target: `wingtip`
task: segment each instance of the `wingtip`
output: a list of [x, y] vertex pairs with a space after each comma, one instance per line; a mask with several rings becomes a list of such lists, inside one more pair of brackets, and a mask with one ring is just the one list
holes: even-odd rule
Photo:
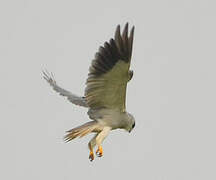
[[134, 34], [135, 28], [135, 27], [134, 25], [131, 29], [129, 38], [133, 41]]
[[116, 28], [115, 35], [115, 39], [117, 39], [121, 36], [120, 31], [120, 25], [118, 24]]
[[[119, 23], [116, 28], [115, 35], [115, 39], [119, 36], [121, 36], [121, 28]], [[127, 34], [128, 32], [129, 22], [126, 22], [125, 27], [124, 25], [124, 29], [122, 33], [123, 34]], [[135, 26], [132, 26], [131, 30], [130, 31], [130, 36], [134, 34]]]
[[129, 24], [130, 23], [126, 22], [124, 29], [128, 29]]
[[123, 34], [122, 32], [123, 39], [127, 39], [128, 37], [127, 38], [128, 34], [128, 22], [127, 22], [124, 27]]
[[132, 26], [131, 31], [132, 34], [134, 34], [135, 26]]
[[55, 77], [54, 79], [54, 75], [51, 71], [50, 73], [46, 70], [48, 69], [43, 69], [45, 70], [42, 70], [43, 77], [52, 87], [54, 83], [55, 84], [56, 84]]

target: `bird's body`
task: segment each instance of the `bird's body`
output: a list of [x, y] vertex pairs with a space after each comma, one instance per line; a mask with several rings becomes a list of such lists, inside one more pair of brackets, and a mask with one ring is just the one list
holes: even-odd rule
[[115, 39], [111, 39], [109, 42], [105, 42], [104, 47], [101, 46], [95, 56], [95, 59], [93, 60], [89, 70], [84, 97], [79, 97], [64, 89], [58, 86], [52, 75], [47, 72], [44, 72], [44, 77], [54, 90], [65, 96], [74, 104], [89, 108], [88, 115], [93, 120], [66, 132], [69, 133], [65, 136], [65, 140], [69, 141], [77, 137], [82, 137], [93, 132], [96, 134], [89, 143], [90, 154], [89, 156], [90, 160], [94, 159], [93, 149], [96, 144], [98, 146], [97, 155], [100, 156], [103, 154], [101, 144], [110, 131], [116, 129], [124, 129], [129, 132], [135, 127], [135, 121], [132, 115], [126, 111], [125, 103], [126, 99], [126, 90], [127, 84], [131, 79], [133, 75], [133, 71], [129, 70], [132, 52], [133, 37], [134, 31], [134, 27], [132, 28], [129, 37], [128, 34], [128, 24], [126, 24], [122, 34], [120, 32], [120, 26], [117, 26], [115, 35]]
[[118, 129], [125, 129], [129, 131], [130, 131], [131, 128], [129, 125], [134, 123], [132, 115], [126, 112], [119, 112], [118, 110], [112, 109], [102, 109], [98, 110], [89, 110], [89, 112], [88, 113], [90, 118], [97, 121], [104, 126], [108, 126], [111, 127], [111, 130]]

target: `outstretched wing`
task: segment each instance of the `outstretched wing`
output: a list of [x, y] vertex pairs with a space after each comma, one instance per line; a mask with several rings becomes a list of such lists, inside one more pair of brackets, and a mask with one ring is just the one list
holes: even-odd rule
[[111, 39], [109, 42], [105, 42], [104, 46], [99, 48], [99, 50], [96, 54], [94, 59], [90, 67], [88, 77], [86, 84], [87, 86], [85, 90], [85, 98], [88, 106], [93, 109], [98, 108], [106, 108], [117, 109], [120, 111], [125, 111], [125, 107], [126, 91], [127, 82], [131, 79], [131, 71], [129, 71], [130, 64], [131, 60], [132, 50], [134, 31], [134, 27], [132, 27], [130, 34], [128, 37], [128, 23], [127, 23], [121, 35], [120, 30], [120, 25], [118, 25], [115, 34], [115, 39]]
[[80, 97], [76, 95], [75, 95], [68, 91], [58, 86], [52, 74], [50, 74], [47, 72], [43, 71], [44, 78], [53, 88], [53, 89], [61, 95], [64, 96], [66, 96], [69, 101], [76, 105], [82, 106], [84, 107], [88, 107], [87, 103], [86, 102], [84, 97]]

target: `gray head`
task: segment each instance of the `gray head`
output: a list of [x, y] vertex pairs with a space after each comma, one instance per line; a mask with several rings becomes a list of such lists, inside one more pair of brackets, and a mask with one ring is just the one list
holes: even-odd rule
[[135, 126], [135, 120], [133, 116], [129, 113], [127, 113], [127, 120], [128, 120], [127, 124], [125, 128], [128, 132], [131, 132]]

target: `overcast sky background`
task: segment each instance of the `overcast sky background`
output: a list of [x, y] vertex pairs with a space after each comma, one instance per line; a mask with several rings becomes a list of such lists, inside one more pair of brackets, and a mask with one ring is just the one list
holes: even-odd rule
[[[2, 1], [0, 3], [0, 107], [1, 111], [0, 138], [1, 142], [0, 155], [0, 179], [44, 180], [99, 179], [103, 180], [118, 179], [177, 180], [216, 180], [216, 156], [215, 132], [216, 120], [216, 2], [208, 0], [178, 0], [118, 1], [114, 0], [104, 1], [92, 1], [22, 0]], [[133, 114], [136, 119], [136, 126], [133, 132], [129, 134], [121, 130], [113, 131], [103, 143], [104, 157], [96, 158], [94, 162], [89, 162], [88, 157], [89, 152], [87, 146], [90, 136], [76, 140], [67, 144], [62, 141], [65, 131], [88, 121], [87, 109], [76, 107], [53, 91], [43, 79], [41, 71], [45, 68], [53, 72], [59, 85], [79, 95], [83, 95], [89, 66], [98, 47], [113, 36], [117, 24], [123, 25], [129, 21], [130, 27], [135, 24], [135, 35], [132, 62], [132, 68], [135, 75], [128, 85], [127, 102], [127, 110]]]

